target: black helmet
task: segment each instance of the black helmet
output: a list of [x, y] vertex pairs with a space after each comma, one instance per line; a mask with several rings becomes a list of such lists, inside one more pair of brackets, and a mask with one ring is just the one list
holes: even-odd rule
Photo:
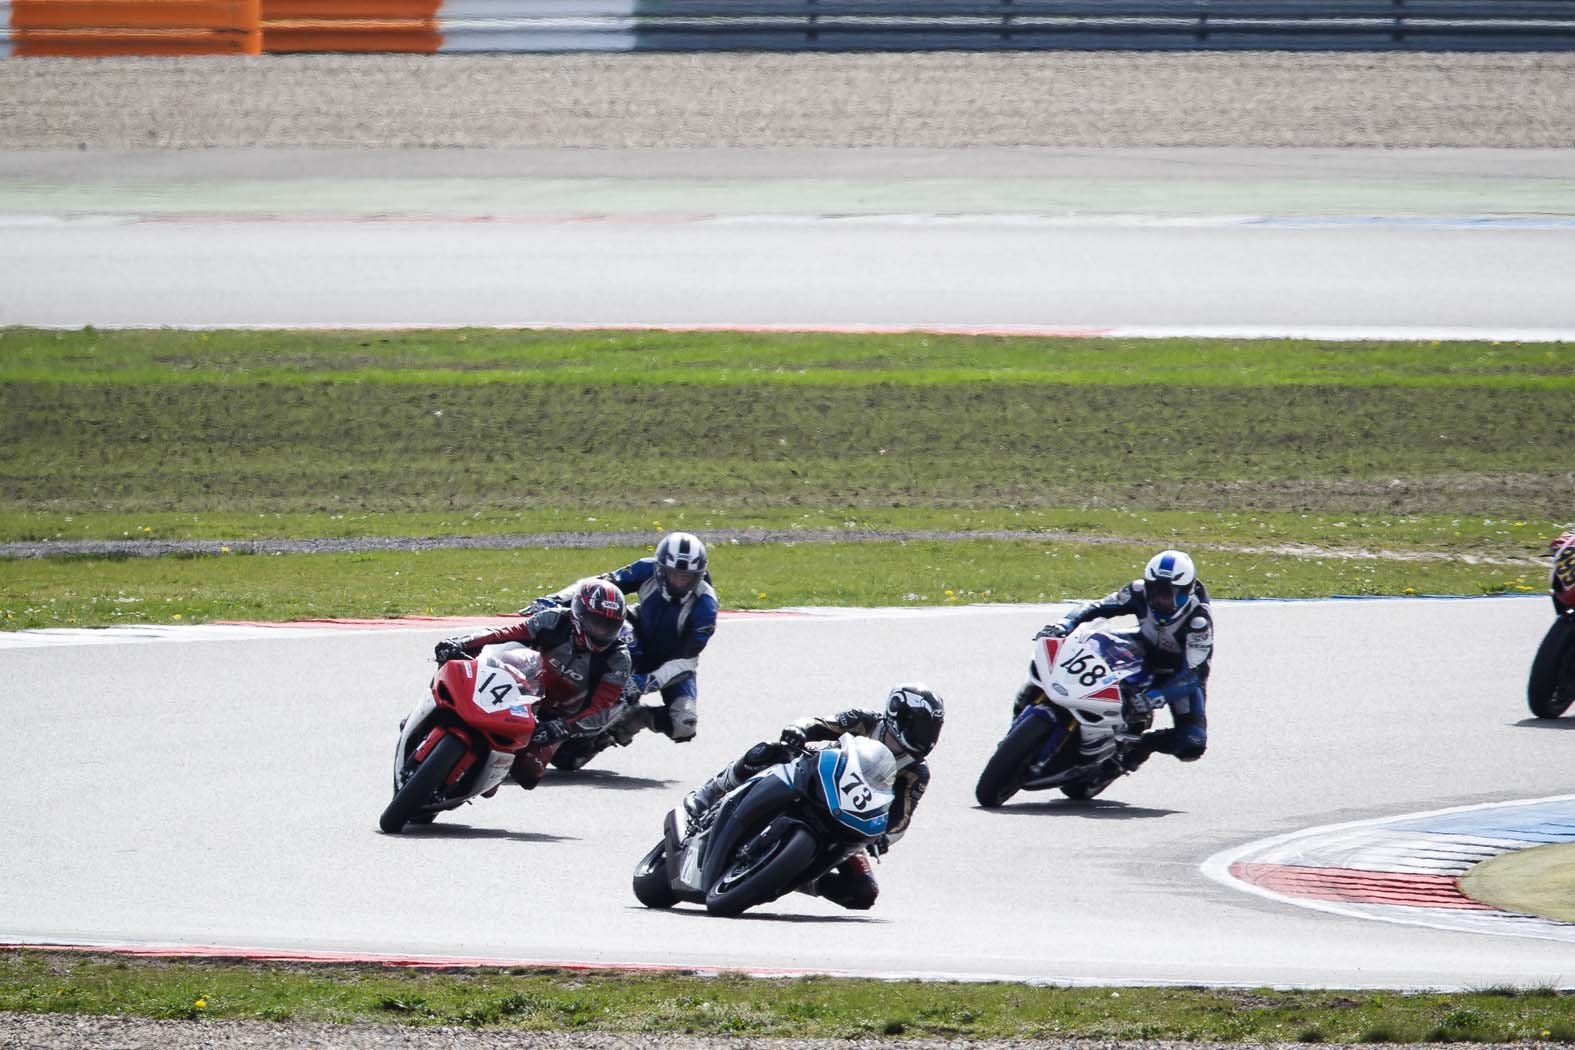
[[907, 683], [894, 686], [889, 692], [882, 721], [882, 729], [909, 753], [921, 758], [929, 754], [938, 740], [945, 718], [943, 701], [923, 684]]

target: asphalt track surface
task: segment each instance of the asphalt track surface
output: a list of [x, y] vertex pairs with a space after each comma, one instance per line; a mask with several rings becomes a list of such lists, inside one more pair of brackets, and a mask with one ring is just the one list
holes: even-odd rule
[[[1109, 151], [857, 151], [852, 155], [762, 151], [385, 153], [370, 159], [347, 154], [10, 155], [0, 168], [0, 323], [75, 326], [517, 325], [944, 329], [1083, 333], [1534, 338], [1575, 338], [1575, 151], [1487, 150], [1355, 151], [1207, 149]], [[408, 176], [371, 177], [376, 165]]]
[[[1572, 982], [1575, 970], [1567, 943], [1365, 921], [1266, 900], [1208, 880], [1199, 864], [1225, 848], [1316, 825], [1569, 791], [1568, 727], [1523, 718], [1525, 672], [1548, 615], [1544, 600], [1512, 599], [1220, 604], [1208, 756], [1189, 766], [1160, 757], [1089, 805], [1037, 793], [991, 813], [974, 807], [973, 784], [1004, 724], [1035, 628], [1058, 609], [1021, 606], [727, 618], [703, 661], [700, 738], [684, 747], [646, 736], [579, 774], [553, 774], [531, 794], [514, 788], [398, 838], [379, 834], [375, 819], [388, 798], [394, 727], [429, 678], [432, 630], [289, 631], [246, 640], [202, 640], [199, 631], [163, 639], [0, 647], [14, 712], [0, 792], [0, 941], [219, 946], [265, 950], [1052, 980], [1428, 987]], [[873, 912], [851, 914], [799, 894], [738, 920], [713, 919], [692, 908], [648, 912], [631, 897], [629, 873], [687, 787], [793, 716], [879, 700], [892, 682], [923, 677], [949, 700], [949, 723], [912, 833], [878, 870], [883, 892]]]

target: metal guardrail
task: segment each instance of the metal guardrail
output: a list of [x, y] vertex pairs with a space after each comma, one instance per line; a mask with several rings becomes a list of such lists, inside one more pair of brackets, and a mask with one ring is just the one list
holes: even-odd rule
[[1575, 0], [9, 0], [0, 0], [0, 44], [8, 38], [17, 53], [159, 53], [193, 51], [437, 51], [686, 50], [821, 51], [1122, 49], [1127, 50], [1575, 50]]

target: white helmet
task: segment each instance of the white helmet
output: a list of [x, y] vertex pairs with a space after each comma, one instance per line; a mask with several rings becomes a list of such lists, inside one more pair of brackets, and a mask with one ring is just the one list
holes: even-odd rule
[[1154, 556], [1146, 565], [1143, 576], [1145, 597], [1150, 611], [1158, 623], [1167, 624], [1175, 620], [1187, 610], [1192, 600], [1196, 579], [1196, 569], [1190, 557], [1185, 553], [1174, 550], [1165, 550]]
[[698, 537], [686, 532], [673, 532], [664, 537], [658, 544], [655, 551], [657, 571], [665, 597], [670, 598], [686, 596], [704, 576], [708, 561], [705, 546]]

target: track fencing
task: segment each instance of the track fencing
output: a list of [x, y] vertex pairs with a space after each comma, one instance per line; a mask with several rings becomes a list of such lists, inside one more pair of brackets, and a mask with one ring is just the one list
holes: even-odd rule
[[340, 51], [349, 52], [747, 51], [1144, 49], [1148, 50], [1575, 50], [1575, 0], [965, 0], [0, 0], [0, 55], [239, 54]]

